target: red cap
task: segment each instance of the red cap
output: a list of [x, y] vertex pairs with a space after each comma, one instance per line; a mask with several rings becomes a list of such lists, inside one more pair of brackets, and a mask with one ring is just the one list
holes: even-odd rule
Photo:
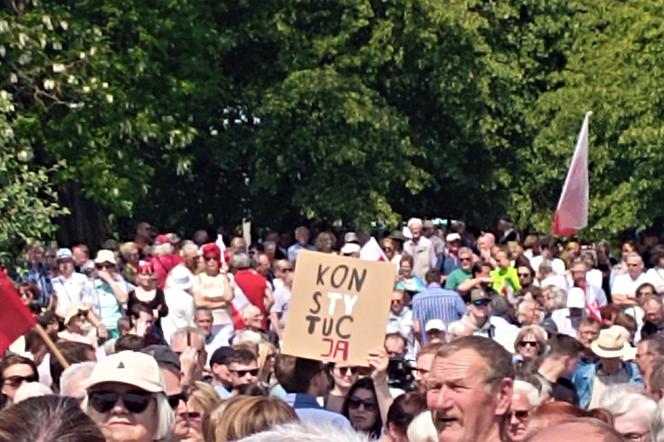
[[154, 245], [159, 245], [163, 244], [170, 243], [170, 238], [168, 234], [161, 234], [157, 236], [154, 243], [156, 244]]
[[213, 255], [218, 258], [220, 259], [221, 255], [221, 251], [219, 247], [214, 243], [208, 243], [203, 245], [201, 249], [203, 257], [204, 256], [209, 256]]

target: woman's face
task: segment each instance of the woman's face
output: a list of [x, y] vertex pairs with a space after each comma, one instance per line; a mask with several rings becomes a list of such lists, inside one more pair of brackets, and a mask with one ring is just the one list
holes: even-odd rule
[[372, 391], [360, 387], [359, 389], [355, 390], [348, 400], [349, 402], [349, 419], [352, 425], [356, 430], [366, 432], [370, 431], [376, 423], [379, 411], [376, 398]]
[[391, 240], [387, 239], [385, 239], [383, 243], [383, 250], [387, 258], [391, 260], [393, 258], [395, 254], [395, 250], [394, 245]]
[[215, 276], [219, 273], [220, 267], [219, 262], [216, 258], [215, 256], [204, 256], [205, 268], [206, 273], [211, 276]]
[[139, 273], [136, 278], [136, 281], [139, 286], [145, 290], [151, 290], [155, 288], [155, 282], [153, 278], [153, 275], [149, 273]]
[[400, 267], [400, 271], [404, 278], [410, 278], [412, 275], [412, 268], [410, 262], [406, 261], [402, 261]]
[[31, 291], [28, 287], [19, 287], [19, 293], [22, 301], [24, 305], [29, 305], [30, 303], [34, 301], [33, 295]]
[[[154, 441], [158, 426], [156, 401], [153, 395], [130, 385], [115, 383], [106, 383], [95, 386], [93, 391], [89, 393], [90, 417], [99, 427], [107, 440], [142, 442]], [[129, 402], [129, 408], [138, 403], [148, 401], [144, 409], [130, 411], [124, 401]], [[113, 405], [109, 405], [118, 394], [122, 399], [118, 398]], [[109, 409], [99, 407], [105, 405]]]
[[357, 371], [356, 367], [354, 367], [342, 364], [336, 364], [332, 372], [332, 376], [334, 380], [335, 386], [337, 386], [343, 390], [348, 390], [357, 379]]
[[539, 352], [540, 346], [539, 342], [533, 334], [528, 334], [523, 337], [517, 346], [517, 351], [524, 359], [528, 359], [533, 358], [537, 356]]

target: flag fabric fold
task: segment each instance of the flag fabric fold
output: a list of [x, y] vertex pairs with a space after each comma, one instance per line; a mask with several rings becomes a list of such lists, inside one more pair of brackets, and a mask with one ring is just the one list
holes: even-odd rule
[[587, 112], [584, 118], [573, 156], [553, 219], [552, 234], [568, 237], [587, 226], [588, 218], [589, 185], [588, 178], [588, 125], [591, 112]]
[[374, 261], [389, 261], [385, 255], [382, 249], [374, 237], [371, 237], [367, 243], [361, 248], [360, 253], [360, 258], [365, 260]]
[[14, 341], [24, 334], [35, 325], [37, 321], [28, 308], [23, 303], [17, 291], [5, 271], [0, 268], [0, 304], [3, 308], [0, 308], [0, 356], [4, 353]]

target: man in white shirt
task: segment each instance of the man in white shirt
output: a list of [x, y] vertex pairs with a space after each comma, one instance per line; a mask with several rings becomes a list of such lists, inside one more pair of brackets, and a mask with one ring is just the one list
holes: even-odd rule
[[586, 296], [582, 288], [576, 287], [572, 287], [567, 294], [566, 308], [554, 310], [551, 315], [551, 319], [556, 325], [558, 333], [567, 335], [576, 338], [578, 329], [581, 322], [585, 315]]
[[612, 286], [611, 291], [613, 303], [622, 308], [635, 306], [637, 303], [635, 296], [636, 289], [642, 284], [650, 280], [643, 271], [644, 265], [643, 261], [640, 255], [636, 253], [631, 253], [626, 257], [627, 273], [625, 274], [617, 275], [614, 280]]
[[406, 306], [405, 293], [402, 291], [395, 290], [392, 295], [390, 314], [388, 318], [388, 330], [392, 331], [396, 331], [406, 338], [407, 345], [406, 360], [415, 360], [416, 352], [415, 342], [413, 332], [413, 312]]
[[87, 277], [80, 273], [75, 272], [73, 255], [70, 249], [66, 248], [62, 248], [57, 251], [56, 260], [58, 268], [58, 275], [52, 279], [53, 288], [57, 299], [56, 304], [56, 314], [61, 318], [65, 318], [69, 306], [73, 304], [81, 304], [84, 299], [92, 295], [92, 287]]
[[412, 271], [414, 275], [423, 278], [428, 271], [436, 266], [437, 258], [433, 242], [422, 235], [423, 223], [421, 219], [415, 218], [411, 218], [408, 222], [408, 228], [411, 234], [411, 239], [405, 242], [403, 248], [404, 253], [412, 256], [414, 263]]

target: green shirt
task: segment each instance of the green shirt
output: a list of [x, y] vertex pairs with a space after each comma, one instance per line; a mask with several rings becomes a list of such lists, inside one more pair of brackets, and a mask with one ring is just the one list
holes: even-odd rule
[[511, 291], [513, 293], [517, 291], [521, 288], [517, 272], [517, 270], [511, 266], [507, 268], [497, 268], [491, 271], [490, 275], [492, 283], [492, 288], [497, 292], [504, 296], [508, 294], [507, 292]]
[[445, 289], [456, 290], [459, 285], [464, 282], [470, 279], [472, 275], [471, 272], [467, 272], [461, 269], [462, 268], [457, 268], [450, 273], [447, 278], [445, 284]]

